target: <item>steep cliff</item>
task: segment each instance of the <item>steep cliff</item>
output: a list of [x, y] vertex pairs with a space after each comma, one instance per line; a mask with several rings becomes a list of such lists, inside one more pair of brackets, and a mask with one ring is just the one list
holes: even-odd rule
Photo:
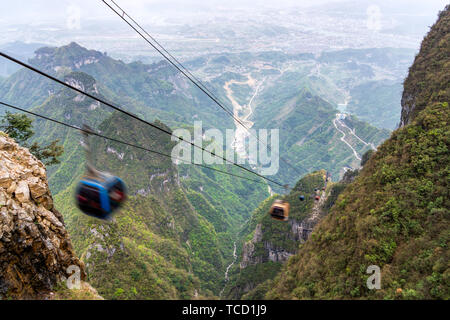
[[[259, 292], [264, 282], [272, 279], [276, 276], [285, 262], [296, 253], [300, 246], [307, 241], [316, 225], [328, 212], [331, 202], [335, 200], [336, 184], [328, 183], [325, 169], [309, 174], [300, 180], [293, 189], [284, 199], [290, 203], [291, 208], [288, 222], [275, 221], [267, 214], [273, 201], [281, 196], [274, 196], [267, 199], [254, 211], [251, 218], [243, 231], [244, 237], [240, 262], [231, 273], [230, 282], [224, 292], [230, 298], [242, 298], [247, 299], [260, 298]], [[317, 202], [314, 198], [316, 188], [321, 197]], [[304, 202], [299, 199], [300, 195], [305, 197]], [[325, 190], [321, 189], [326, 186]]]
[[[273, 283], [265, 297], [272, 299], [448, 299], [450, 295], [449, 243], [450, 197], [449, 191], [450, 137], [448, 91], [450, 11], [448, 5], [426, 38], [406, 81], [402, 115], [402, 125], [368, 160], [358, 176], [342, 192], [328, 215], [318, 225], [310, 238], [288, 262]], [[374, 265], [380, 268], [380, 288], [372, 288], [366, 284], [372, 274], [367, 269]]]
[[449, 32], [450, 20], [450, 5], [447, 5], [445, 9], [439, 14], [439, 19], [431, 28], [421, 45], [420, 53], [416, 56], [413, 64], [410, 68], [409, 73], [404, 82], [404, 89], [402, 97], [402, 108], [400, 126], [407, 125], [427, 106], [435, 102], [450, 101], [450, 63], [449, 59], [450, 55], [450, 36]]
[[[27, 149], [21, 147], [6, 135], [0, 131], [0, 298], [29, 299], [51, 298], [64, 279], [70, 277], [75, 270], [79, 270], [81, 281], [86, 277], [84, 265], [76, 256], [64, 224], [63, 218], [53, 205], [53, 200], [48, 187], [45, 168], [41, 161], [37, 160]], [[84, 283], [82, 289], [95, 295], [95, 291], [88, 285]], [[67, 299], [71, 296], [66, 294]]]

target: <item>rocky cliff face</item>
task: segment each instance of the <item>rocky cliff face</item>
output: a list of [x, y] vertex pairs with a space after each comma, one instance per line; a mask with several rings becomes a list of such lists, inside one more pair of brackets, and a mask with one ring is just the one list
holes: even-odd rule
[[85, 277], [84, 265], [75, 255], [61, 215], [54, 207], [52, 197], [49, 190], [44, 165], [26, 150], [0, 131], [0, 298], [12, 298], [16, 299], [43, 298], [62, 280], [71, 276], [73, 271], [69, 274], [67, 270], [71, 265], [73, 269], [79, 268], [82, 281]]
[[[267, 241], [263, 241], [262, 223], [259, 223], [254, 230], [253, 238], [243, 244], [242, 255], [242, 259], [240, 265], [241, 269], [245, 268], [250, 265], [254, 265], [269, 261], [283, 263], [289, 259], [289, 257], [295, 254], [297, 250], [288, 250], [276, 242]], [[299, 243], [303, 243], [308, 239], [312, 232], [314, 227], [320, 220], [324, 213], [323, 207], [328, 197], [328, 193], [323, 192], [323, 195], [319, 201], [315, 202], [307, 217], [302, 220], [290, 219], [288, 223], [290, 227], [289, 232], [285, 235], [291, 240]], [[264, 252], [263, 256], [257, 252], [256, 247], [259, 242], [263, 242]]]
[[401, 103], [402, 107], [400, 126], [404, 126], [410, 123], [418, 114], [422, 110], [428, 105], [435, 102], [449, 101], [450, 95], [450, 67], [449, 63], [450, 49], [450, 35], [448, 31], [450, 26], [450, 4], [440, 12], [438, 21], [433, 25], [428, 34], [424, 39], [421, 45], [421, 49], [409, 71], [409, 74], [404, 83], [404, 90]]

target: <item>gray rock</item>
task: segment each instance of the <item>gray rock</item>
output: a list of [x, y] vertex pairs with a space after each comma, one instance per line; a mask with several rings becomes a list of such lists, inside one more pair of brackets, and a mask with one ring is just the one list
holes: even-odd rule
[[61, 214], [53, 208], [53, 203], [46, 179], [44, 165], [25, 149], [19, 146], [11, 139], [0, 134], [0, 300], [7, 294], [14, 299], [35, 299], [47, 295], [57, 284], [58, 280], [69, 276], [67, 268], [72, 265], [80, 266], [82, 281], [86, 278], [84, 264], [75, 255]]

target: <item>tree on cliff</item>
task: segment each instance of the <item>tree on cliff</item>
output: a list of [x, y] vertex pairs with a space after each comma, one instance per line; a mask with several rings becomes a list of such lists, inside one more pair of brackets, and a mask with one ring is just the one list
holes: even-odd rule
[[51, 165], [60, 163], [59, 157], [63, 154], [64, 150], [63, 146], [58, 144], [59, 140], [56, 140], [47, 145], [42, 146], [35, 142], [30, 145], [26, 142], [34, 135], [34, 131], [32, 129], [32, 122], [34, 121], [24, 114], [15, 114], [7, 111], [0, 122], [0, 129], [6, 133], [20, 144], [29, 149], [31, 153], [47, 165]]

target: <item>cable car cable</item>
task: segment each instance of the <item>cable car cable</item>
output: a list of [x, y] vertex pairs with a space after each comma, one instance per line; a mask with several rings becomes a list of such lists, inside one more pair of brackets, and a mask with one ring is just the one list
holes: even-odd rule
[[[137, 33], [148, 43], [169, 62], [173, 66], [186, 77], [196, 86], [217, 104], [227, 113], [234, 117], [233, 113], [230, 110], [219, 103], [213, 94], [211, 94], [207, 88], [198, 80], [198, 82], [194, 81], [191, 77], [187, 75], [187, 69], [176, 59], [166, 50], [152, 37], [141, 27], [120, 7], [113, 1], [112, 2], [122, 11], [122, 15], [118, 12], [107, 3], [103, 0], [102, 1], [121, 18]], [[128, 17], [142, 30], [154, 41], [163, 49], [159, 49], [150, 41], [134, 26], [128, 21], [124, 18], [125, 14]], [[162, 51], [162, 50], [172, 57], [181, 67], [181, 68], [170, 59]], [[181, 70], [182, 67], [186, 71]]]
[[[86, 92], [48, 74], [40, 70], [10, 56], [0, 51], [0, 56], [1, 56], [41, 75], [62, 85], [80, 93], [92, 99], [104, 104], [113, 109], [120, 112], [125, 114], [133, 118], [167, 134], [173, 137], [173, 134], [169, 131], [159, 127], [143, 119], [108, 102], [104, 100]], [[282, 187], [284, 185], [271, 179], [263, 176], [251, 170], [233, 162], [223, 157], [217, 155], [191, 142], [186, 140], [181, 137], [177, 137], [178, 139], [187, 143], [203, 151], [208, 153], [213, 156], [221, 159], [244, 170], [249, 172], [275, 184]]]
[[[153, 37], [116, 3], [114, 0], [109, 0], [118, 8], [122, 11], [122, 15], [104, 0], [101, 0], [134, 30], [147, 42], [178, 70], [184, 75], [201, 90], [206, 94], [220, 107], [225, 111], [237, 122], [243, 127], [252, 135], [255, 136], [258, 141], [262, 143], [271, 151], [271, 147], [261, 141], [258, 137], [254, 135], [250, 132], [248, 127], [239, 119], [235, 117], [233, 113], [221, 103], [219, 99], [198, 79], [180, 62], [169, 52]], [[140, 29], [153, 41], [162, 49], [160, 50], [140, 32], [127, 20], [125, 19], [125, 15]], [[281, 160], [284, 162], [300, 175], [302, 174], [297, 168], [293, 166], [286, 160], [278, 154]], [[173, 59], [178, 63], [179, 67], [165, 55], [160, 51], [162, 50]], [[186, 71], [184, 72], [179, 68], [181, 67]], [[185, 73], [188, 73], [192, 78], [191, 78]], [[193, 77], [196, 81], [192, 79]]]
[[[180, 62], [171, 54], [153, 37], [141, 26], [123, 9], [113, 0], [110, 0], [122, 13], [119, 12], [104, 0], [101, 1], [110, 8], [114, 12], [148, 43], [159, 53], [171, 64], [180, 72], [185, 76], [196, 86], [217, 104], [221, 108], [243, 127], [245, 128], [247, 132], [254, 136], [249, 130], [249, 129], [241, 120], [234, 116], [233, 112], [228, 108], [221, 103], [217, 97], [197, 78]], [[302, 175], [299, 170], [292, 165], [286, 160], [278, 154], [279, 158], [289, 166], [297, 172], [297, 174]], [[138, 28], [141, 30], [153, 41], [162, 49], [160, 50], [138, 30], [137, 29]], [[271, 152], [271, 147], [266, 144], [260, 140], [257, 136], [255, 136], [258, 141], [264, 144]], [[133, 26], [125, 17], [126, 16], [137, 26]], [[175, 63], [165, 55], [162, 51], [163, 51], [175, 61]], [[182, 67], [185, 71], [181, 70]]]
[[[168, 51], [153, 37], [138, 23], [119, 6], [114, 0], [109, 0], [118, 8], [122, 11], [122, 15], [121, 15], [109, 5], [106, 1], [102, 0], [105, 4], [109, 7], [117, 14], [124, 19], [125, 22], [127, 22], [123, 17], [126, 16], [141, 30], [154, 42], [171, 58], [187, 73], [194, 79], [196, 80], [197, 84], [201, 86], [216, 99], [219, 100], [219, 98], [212, 93], [210, 89], [197, 78], [175, 57]], [[152, 43], [136, 30], [137, 33], [148, 43], [153, 46]], [[227, 110], [224, 111], [233, 112], [224, 106]], [[169, 62], [171, 62], [168, 58], [163, 55]], [[129, 24], [133, 29], [133, 27]], [[238, 121], [240, 120], [234, 119]]]
[[132, 147], [139, 149], [162, 156], [177, 160], [182, 161], [187, 164], [191, 164], [221, 173], [225, 174], [250, 181], [262, 184], [267, 184], [259, 180], [256, 180], [224, 171], [211, 167], [204, 165], [186, 161], [186, 160], [179, 158], [157, 151], [137, 145], [113, 138], [105, 136], [94, 131], [88, 130], [83, 129], [76, 126], [65, 123], [58, 120], [47, 117], [22, 108], [5, 103], [0, 100], [0, 104], [5, 106], [43, 119], [49, 121], [62, 125], [81, 132], [96, 136], [101, 138]]

